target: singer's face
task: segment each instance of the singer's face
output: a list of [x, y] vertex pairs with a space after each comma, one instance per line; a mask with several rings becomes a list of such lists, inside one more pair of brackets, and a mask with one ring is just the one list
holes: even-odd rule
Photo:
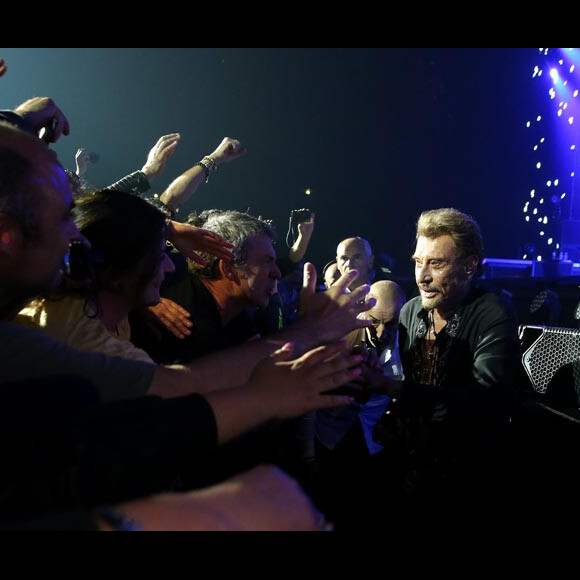
[[449, 311], [458, 307], [468, 293], [471, 285], [471, 279], [466, 272], [466, 261], [460, 257], [454, 241], [449, 234], [435, 238], [419, 237], [414, 257], [416, 280], [421, 296], [423, 307], [427, 310]]
[[257, 307], [264, 308], [268, 306], [271, 296], [277, 292], [277, 283], [281, 275], [276, 263], [276, 254], [271, 240], [267, 236], [259, 235], [251, 238], [248, 242], [246, 263], [239, 267], [240, 290], [248, 307]]

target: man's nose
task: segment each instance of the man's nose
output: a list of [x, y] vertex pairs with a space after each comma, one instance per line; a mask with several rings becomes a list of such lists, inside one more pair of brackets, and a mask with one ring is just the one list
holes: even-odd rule
[[383, 325], [378, 325], [375, 329], [375, 331], [376, 337], [378, 341], [382, 342], [383, 337], [385, 333], [385, 329]]
[[426, 265], [422, 266], [424, 267], [418, 268], [417, 273], [417, 279], [422, 282], [427, 281], [431, 281], [432, 279], [430, 268]]

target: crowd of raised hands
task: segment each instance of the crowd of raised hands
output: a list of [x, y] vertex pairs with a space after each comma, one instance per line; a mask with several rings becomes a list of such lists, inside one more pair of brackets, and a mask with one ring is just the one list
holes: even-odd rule
[[[313, 264], [305, 264], [300, 317], [286, 343], [282, 334], [279, 341], [257, 347], [247, 346], [259, 364], [248, 363], [249, 379], [243, 388], [217, 389], [206, 396], [215, 414], [219, 441], [228, 440], [266, 421], [297, 417], [313, 410], [352, 404], [353, 397], [329, 394], [333, 390], [362, 376], [364, 356], [350, 352], [342, 339], [349, 332], [369, 325], [358, 316], [375, 305], [372, 301], [364, 302], [369, 286], [364, 286], [353, 293], [346, 291], [356, 276], [355, 271], [345, 275], [326, 293], [317, 292], [317, 274]], [[94, 523], [101, 529], [188, 530], [329, 530], [330, 526], [296, 482], [276, 468], [261, 467], [210, 488], [181, 495], [173, 494], [141, 499], [114, 508], [115, 518], [111, 518], [110, 512], [94, 512]], [[183, 205], [217, 167], [241, 157], [245, 152], [243, 145], [235, 139], [225, 138], [209, 156], [175, 180], [160, 198], [163, 203], [174, 210]], [[35, 97], [21, 104], [12, 111], [19, 119], [20, 128], [38, 136], [48, 145], [71, 133], [70, 121], [51, 98]], [[168, 224], [167, 237], [174, 247], [188, 259], [202, 265], [206, 262], [199, 254], [210, 254], [228, 262], [233, 259], [232, 244], [212, 232], [171, 220]], [[151, 150], [141, 171], [150, 182], [158, 178], [175, 152], [181, 140], [181, 134], [173, 133], [160, 138]], [[165, 301], [156, 307], [157, 314], [177, 336], [186, 336], [191, 325], [186, 310]], [[95, 158], [87, 149], [79, 149], [75, 158], [77, 175], [84, 181]], [[309, 241], [314, 227], [314, 216], [300, 226], [300, 235]], [[0, 58], [0, 77], [8, 71], [4, 61]]]

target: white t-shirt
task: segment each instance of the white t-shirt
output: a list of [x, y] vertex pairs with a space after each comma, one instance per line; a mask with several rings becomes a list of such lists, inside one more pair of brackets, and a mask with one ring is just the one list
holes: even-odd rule
[[116, 334], [111, 334], [99, 318], [91, 318], [85, 310], [85, 299], [79, 296], [67, 296], [57, 300], [48, 300], [40, 299], [32, 302], [20, 312], [14, 321], [18, 324], [39, 329], [43, 331], [51, 337], [61, 341], [72, 347], [85, 352], [97, 352], [130, 360], [154, 363], [146, 352], [134, 346], [130, 341], [130, 327], [127, 319], [122, 320], [118, 326]]

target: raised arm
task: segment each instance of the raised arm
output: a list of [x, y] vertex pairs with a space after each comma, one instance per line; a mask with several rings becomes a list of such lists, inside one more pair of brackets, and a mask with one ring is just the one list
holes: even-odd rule
[[151, 187], [151, 182], [160, 176], [164, 169], [166, 164], [175, 152], [181, 139], [180, 134], [175, 133], [166, 135], [161, 137], [149, 152], [146, 162], [142, 169], [126, 176], [117, 182], [107, 187], [110, 190], [116, 190], [129, 193], [142, 194], [148, 191]]
[[150, 182], [158, 178], [164, 170], [167, 163], [171, 158], [175, 152], [180, 142], [181, 138], [180, 134], [175, 133], [162, 136], [150, 151], [145, 164], [141, 170]]
[[297, 227], [298, 229], [298, 239], [290, 251], [289, 258], [294, 264], [299, 264], [304, 258], [308, 249], [315, 227], [315, 214], [312, 214], [309, 220], [304, 222], [300, 222]]
[[244, 155], [245, 149], [239, 141], [226, 137], [212, 154], [203, 158], [202, 161], [195, 165], [175, 180], [161, 196], [161, 201], [167, 206], [175, 211], [185, 204], [197, 190], [202, 183], [208, 179], [211, 172], [216, 170], [221, 165], [232, 161]]

